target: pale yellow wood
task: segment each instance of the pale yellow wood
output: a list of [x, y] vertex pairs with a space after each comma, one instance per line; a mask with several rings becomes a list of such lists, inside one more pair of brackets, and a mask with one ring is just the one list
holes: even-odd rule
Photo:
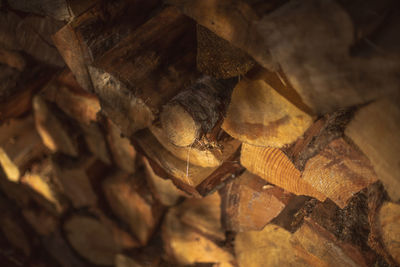
[[400, 200], [400, 141], [400, 111], [399, 102], [395, 99], [385, 98], [363, 107], [358, 111], [353, 119], [346, 128], [345, 133], [366, 155], [370, 160], [378, 177], [383, 183], [389, 195], [394, 202]]
[[220, 142], [222, 149], [201, 147], [197, 142], [191, 146], [187, 147], [179, 147], [174, 145], [170, 143], [168, 139], [163, 132], [162, 129], [156, 126], [152, 126], [150, 129], [152, 133], [165, 149], [181, 160], [188, 161], [192, 164], [203, 167], [215, 167], [219, 166], [236, 151], [240, 144], [240, 141], [234, 139], [226, 141]]
[[246, 144], [242, 144], [242, 148], [240, 161], [243, 166], [248, 169], [248, 171], [257, 175], [269, 182], [297, 195], [305, 195], [314, 197], [321, 201], [325, 201], [326, 196], [318, 191], [306, 181], [302, 179], [300, 171], [296, 169], [292, 162], [289, 159], [280, 149], [260, 147]]
[[177, 261], [180, 264], [211, 263], [226, 263], [229, 267], [230, 262], [234, 260], [233, 256], [225, 250], [219, 247], [213, 242], [197, 232], [190, 227], [182, 223], [179, 219], [179, 210], [176, 208], [172, 208], [166, 215], [162, 230], [163, 234], [164, 245], [166, 249]]
[[279, 148], [293, 142], [301, 136], [312, 123], [311, 116], [299, 109], [276, 91], [261, 78], [252, 80], [245, 77], [234, 89], [229, 107], [227, 112], [227, 116], [223, 123], [222, 127], [227, 133], [245, 143], [261, 146], [275, 147]]

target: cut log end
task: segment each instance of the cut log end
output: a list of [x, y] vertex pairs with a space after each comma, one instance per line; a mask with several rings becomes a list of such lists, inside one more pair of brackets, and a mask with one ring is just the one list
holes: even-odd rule
[[192, 145], [199, 136], [200, 134], [201, 125], [197, 123], [194, 119], [183, 107], [178, 104], [174, 105], [168, 105], [164, 106], [163, 112], [161, 113], [160, 118], [162, 126], [167, 136], [171, 143], [177, 146], [183, 147]]

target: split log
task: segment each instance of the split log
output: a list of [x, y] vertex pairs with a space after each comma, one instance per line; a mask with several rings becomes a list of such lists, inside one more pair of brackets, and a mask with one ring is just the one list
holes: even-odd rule
[[180, 190], [173, 184], [171, 180], [164, 179], [156, 174], [147, 159], [143, 157], [143, 161], [145, 166], [147, 182], [151, 191], [153, 195], [159, 202], [165, 206], [173, 206], [184, 196], [188, 196], [184, 192]]
[[94, 217], [81, 215], [74, 215], [67, 219], [63, 226], [67, 240], [77, 253], [90, 262], [99, 265], [113, 265], [115, 256], [122, 250], [114, 239], [113, 232], [100, 221]]
[[31, 199], [29, 188], [19, 183], [14, 182], [16, 181], [11, 181], [1, 169], [0, 174], [0, 189], [8, 199], [12, 200], [15, 204], [16, 203], [18, 207], [23, 208], [24, 208], [30, 205]]
[[106, 164], [109, 165], [111, 164], [111, 160], [109, 152], [104, 133], [98, 124], [93, 122], [94, 123], [88, 124], [90, 125], [81, 124], [80, 127], [82, 129], [85, 140], [90, 152], [96, 157]]
[[160, 116], [161, 124], [165, 134], [172, 144], [183, 147], [192, 145], [196, 140], [200, 140], [203, 136], [210, 132], [222, 119], [229, 101], [231, 92], [235, 84], [235, 80], [217, 80], [208, 76], [204, 76], [199, 79], [187, 89], [181, 92], [172, 99], [164, 106]]
[[197, 69], [204, 74], [212, 76], [216, 78], [223, 79], [231, 78], [236, 76], [243, 75], [249, 71], [254, 66], [255, 62], [244, 52], [240, 49], [233, 46], [227, 41], [221, 38], [206, 28], [198, 24], [197, 27]]
[[265, 70], [259, 70], [251, 76], [245, 78], [235, 87], [227, 113], [227, 117], [224, 121], [222, 127], [227, 133], [243, 142], [254, 145], [261, 146], [282, 147], [293, 142], [301, 136], [312, 123], [312, 118], [308, 113], [302, 110], [307, 110], [290, 87], [285, 86], [277, 74], [271, 73]]
[[234, 257], [224, 249], [218, 246], [213, 242], [197, 232], [190, 227], [182, 223], [179, 219], [179, 209], [175, 208], [170, 209], [165, 218], [162, 228], [162, 235], [164, 243], [164, 246], [169, 256], [177, 263], [183, 265], [201, 263], [215, 263], [224, 266], [233, 266]]
[[0, 63], [8, 66], [17, 70], [21, 72], [25, 69], [26, 65], [26, 61], [22, 55], [17, 51], [5, 48], [0, 45]]
[[97, 197], [92, 187], [90, 177], [89, 168], [97, 163], [94, 158], [83, 158], [75, 160], [69, 160], [62, 157], [53, 157], [53, 161], [55, 172], [55, 177], [60, 185], [61, 189], [63, 193], [72, 203], [75, 208], [92, 207], [97, 207]]
[[[159, 1], [158, 0], [144, 1], [146, 2], [133, 0], [131, 1], [115, 1], [108, 3], [97, 1], [97, 4], [65, 26], [53, 36], [53, 40], [65, 62], [74, 74], [79, 84], [86, 90], [93, 91], [93, 87], [87, 66], [100, 57], [122, 39], [129, 34], [145, 21], [148, 15]], [[75, 1], [78, 7], [82, 1]]]
[[[97, 0], [86, 0], [84, 1], [68, 0], [46, 1], [38, 0], [27, 1], [21, 0], [9, 0], [8, 3], [12, 9], [24, 12], [31, 13], [43, 16], [48, 16], [56, 20], [69, 21], [91, 6], [95, 4]], [[79, 5], [76, 4], [79, 3]]]
[[238, 233], [235, 240], [235, 252], [239, 267], [253, 267], [270, 266], [274, 267], [285, 266], [325, 266], [299, 246], [296, 246], [293, 241], [292, 234], [280, 227], [272, 224], [267, 224], [262, 231], [251, 231]]
[[62, 121], [62, 115], [59, 111], [57, 117], [57, 109], [53, 106], [49, 105], [40, 95], [34, 97], [33, 102], [33, 106], [35, 118], [35, 122], [36, 128], [39, 133], [44, 144], [52, 153], [59, 152], [75, 157], [79, 156], [78, 155], [78, 146], [76, 138], [72, 132], [73, 131], [63, 119]]
[[400, 135], [400, 127], [398, 123], [400, 119], [400, 109], [398, 104], [395, 99], [389, 99], [385, 98], [361, 108], [356, 114], [354, 118], [346, 128], [345, 133], [366, 155], [370, 160], [379, 178], [383, 183], [393, 201], [400, 201], [400, 192], [396, 189], [400, 188], [400, 181], [399, 177], [400, 169], [400, 163], [398, 155], [400, 152], [400, 143], [398, 142]]
[[22, 210], [22, 214], [25, 219], [32, 227], [38, 235], [43, 236], [49, 236], [53, 234], [57, 231], [58, 223], [58, 222], [55, 216], [43, 209], [37, 208], [26, 208]]
[[288, 191], [297, 195], [305, 195], [314, 197], [321, 201], [325, 201], [326, 196], [317, 190], [305, 180], [301, 178], [301, 173], [281, 150], [276, 148], [266, 148], [243, 144], [240, 159], [241, 163], [248, 171], [257, 175], [264, 179], [271, 184], [276, 185]]
[[[163, 105], [195, 77], [195, 48], [194, 23], [174, 8], [169, 7], [162, 10], [107, 52], [104, 56], [94, 63], [94, 68], [89, 68], [96, 93], [99, 96], [104, 113], [119, 126], [123, 134], [129, 137], [136, 131], [150, 126]], [[120, 60], [134, 58], [136, 60]]]
[[118, 173], [106, 179], [103, 183], [103, 189], [107, 198], [108, 202], [116, 216], [121, 220], [130, 226], [130, 230], [138, 239], [142, 245], [145, 245], [149, 240], [155, 229], [161, 214], [161, 209], [153, 199], [151, 194], [146, 184], [144, 172], [140, 171], [131, 176], [123, 173]]
[[162, 129], [156, 126], [153, 126], [149, 128], [151, 132], [162, 146], [171, 153], [175, 156], [180, 159], [201, 167], [216, 167], [221, 165], [225, 161], [232, 156], [239, 147], [241, 143], [237, 140], [230, 137], [223, 133], [219, 136], [217, 141], [211, 143], [206, 141], [205, 142], [199, 141], [194, 143], [188, 147], [178, 147], [171, 143], [167, 137]]
[[[266, 16], [257, 25], [259, 32], [264, 38], [264, 46], [268, 48], [276, 61], [289, 78], [291, 83], [307, 105], [311, 107], [316, 114], [323, 114], [355, 105], [366, 103], [379, 97], [396, 92], [399, 79], [396, 74], [399, 67], [398, 61], [390, 55], [383, 55], [376, 52], [368, 57], [355, 57], [350, 54], [350, 49], [354, 43], [354, 26], [348, 13], [335, 1], [326, 1], [322, 5], [317, 1], [292, 1]], [[310, 40], [322, 40], [311, 44]], [[394, 31], [392, 37], [396, 39]], [[317, 29], [314, 25], [320, 25]]]
[[379, 228], [381, 233], [381, 237], [384, 245], [387, 250], [396, 262], [398, 264], [400, 264], [400, 205], [395, 203], [389, 202], [385, 202], [382, 206], [379, 212], [379, 216], [377, 222], [379, 224]]
[[54, 103], [68, 116], [84, 124], [89, 124], [97, 121], [97, 114], [101, 108], [98, 98], [93, 94], [89, 93], [80, 87], [72, 73], [70, 71], [64, 70], [63, 72], [45, 86], [42, 93], [46, 100]]
[[40, 205], [45, 208], [50, 212], [56, 215], [60, 214], [65, 210], [66, 206], [61, 195], [60, 189], [54, 176], [54, 168], [52, 163], [50, 159], [46, 159], [38, 163], [35, 163], [31, 168], [31, 170], [25, 173], [21, 178], [21, 182], [29, 187], [33, 192], [33, 199]]
[[213, 240], [220, 241], [225, 241], [225, 232], [221, 224], [221, 198], [217, 192], [215, 192], [201, 199], [191, 198], [193, 199], [187, 199], [178, 207], [181, 211], [180, 216], [180, 221], [188, 226], [192, 227], [201, 234]]
[[236, 178], [225, 186], [220, 192], [222, 199], [221, 211], [222, 222], [225, 229], [236, 232], [253, 231], [260, 231], [285, 208], [291, 198], [291, 194], [285, 192], [279, 188], [268, 184], [261, 178], [248, 172], [244, 172], [242, 175]]
[[130, 142], [128, 138], [122, 136], [122, 134], [118, 127], [109, 119], [103, 119], [105, 120], [107, 136], [106, 137], [108, 142], [108, 146], [112, 155], [114, 161], [118, 167], [128, 173], [133, 173], [136, 169], [136, 161], [135, 163], [137, 153], [135, 149]]
[[11, 181], [17, 182], [29, 166], [30, 163], [34, 160], [41, 157], [44, 153], [45, 148], [41, 142], [40, 137], [34, 129], [34, 124], [32, 116], [29, 116], [25, 118], [11, 121], [7, 124], [1, 125], [0, 136], [0, 163], [8, 179]]
[[[227, 0], [215, 2], [214, 0], [198, 0], [194, 1], [184, 0], [168, 0], [168, 3], [172, 4], [180, 8], [182, 12], [193, 19], [201, 25], [209, 29], [235, 46], [246, 52], [256, 60], [260, 64], [264, 67], [272, 70], [277, 68], [271, 57], [268, 47], [265, 47], [263, 40], [265, 38], [257, 30], [256, 23], [259, 18], [256, 12], [244, 1], [239, 1]], [[240, 16], [236, 13], [239, 12]]]
[[333, 141], [317, 155], [307, 161], [304, 171], [302, 174], [302, 179], [323, 194], [335, 202], [341, 208], [345, 207], [352, 196], [369, 185], [377, 181], [376, 175], [367, 157], [352, 147], [341, 138]]
[[135, 139], [137, 143], [149, 160], [156, 174], [163, 177], [172, 179], [175, 185], [180, 189], [190, 194], [196, 195], [200, 195], [195, 188], [197, 186], [202, 182], [217, 169], [209, 167], [205, 168], [194, 165], [179, 159], [166, 150], [148, 130], [138, 132], [135, 136]]
[[309, 219], [306, 219], [302, 226], [294, 233], [293, 237], [304, 249], [315, 257], [321, 262], [325, 263], [325, 266], [368, 266], [364, 259], [362, 254], [355, 247], [337, 240], [333, 235], [323, 228]]

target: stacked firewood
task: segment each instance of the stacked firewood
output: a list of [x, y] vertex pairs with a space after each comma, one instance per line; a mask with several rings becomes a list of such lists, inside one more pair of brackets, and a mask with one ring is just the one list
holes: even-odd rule
[[400, 7], [396, 0], [373, 1], [309, 0], [145, 0], [1, 0], [0, 5], [0, 260], [4, 266], [221, 266], [396, 266], [400, 264], [400, 34]]

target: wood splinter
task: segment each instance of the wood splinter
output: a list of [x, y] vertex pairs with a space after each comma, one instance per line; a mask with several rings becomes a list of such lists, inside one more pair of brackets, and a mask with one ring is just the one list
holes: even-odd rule
[[181, 92], [165, 105], [160, 115], [161, 124], [170, 142], [177, 146], [183, 147], [192, 145], [195, 141], [200, 139], [204, 135], [210, 132], [222, 118], [229, 100], [231, 92], [235, 84], [234, 80], [217, 80], [208, 76], [204, 76], [198, 80], [189, 88]]

